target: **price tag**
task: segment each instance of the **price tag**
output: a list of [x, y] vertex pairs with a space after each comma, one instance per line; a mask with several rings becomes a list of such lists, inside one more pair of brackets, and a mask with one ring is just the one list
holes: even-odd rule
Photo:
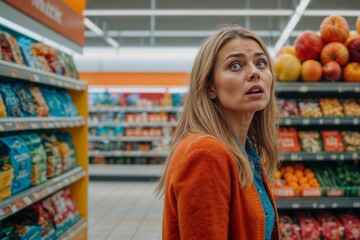
[[341, 93], [343, 92], [343, 90], [342, 86], [339, 86], [338, 88], [338, 92]]
[[333, 208], [338, 208], [338, 203], [332, 203], [331, 206]]
[[334, 124], [337, 125], [341, 124], [340, 123], [340, 119], [339, 118], [335, 118], [334, 120]]
[[6, 206], [1, 209], [0, 210], [0, 216], [6, 216], [11, 214], [12, 212], [11, 208], [8, 206]]
[[37, 74], [33, 74], [34, 81], [36, 82], [40, 82], [40, 78]]
[[298, 203], [292, 203], [291, 207], [292, 205], [292, 208], [296, 209], [300, 208], [300, 204]]
[[23, 123], [17, 122], [15, 124], [16, 129], [19, 130], [23, 130], [24, 128], [24, 127]]
[[319, 121], [319, 125], [323, 125], [324, 121], [323, 118], [320, 118]]
[[57, 84], [56, 83], [56, 81], [52, 78], [48, 78], [49, 83], [53, 85]]
[[0, 125], [0, 131], [4, 131], [4, 129], [3, 125]]
[[54, 122], [55, 127], [58, 128], [61, 126], [60, 122], [56, 122], [58, 121]]
[[57, 83], [58, 86], [63, 87], [64, 85], [64, 83], [60, 80], [58, 80]]
[[291, 119], [287, 118], [285, 120], [285, 125], [289, 126], [289, 125], [293, 124], [292, 123]]
[[319, 208], [323, 209], [324, 208], [327, 206], [324, 204], [319, 204]]
[[306, 118], [302, 120], [302, 124], [305, 125], [309, 125], [310, 123], [310, 119]]
[[37, 123], [35, 122], [31, 122], [30, 124], [30, 128], [34, 129], [38, 129], [39, 127]]
[[24, 201], [26, 205], [31, 205], [32, 203], [31, 199], [27, 196], [23, 198]]
[[312, 207], [315, 209], [317, 208], [317, 204], [318, 203], [314, 202]]
[[10, 69], [10, 73], [11, 77], [16, 78], [20, 78], [20, 75], [18, 70], [14, 69]]
[[352, 154], [352, 160], [358, 160], [358, 153], [356, 152]]
[[354, 208], [360, 208], [360, 202], [354, 202], [353, 205]]
[[355, 118], [357, 117], [353, 118], [353, 125], [358, 125], [359, 123], [359, 118]]
[[360, 92], [360, 87], [356, 86], [355, 88], [355, 92]]
[[53, 122], [49, 122], [48, 124], [48, 128], [54, 128], [54, 123]]
[[320, 154], [317, 154], [316, 156], [316, 160], [320, 161], [324, 160], [324, 156]]
[[306, 92], [308, 92], [308, 87], [305, 85], [301, 86], [300, 85], [299, 92], [305, 93]]

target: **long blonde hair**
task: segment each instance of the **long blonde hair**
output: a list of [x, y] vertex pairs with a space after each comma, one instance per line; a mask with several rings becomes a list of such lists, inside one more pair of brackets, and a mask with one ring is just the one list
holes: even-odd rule
[[279, 150], [277, 136], [277, 111], [275, 99], [275, 80], [274, 69], [270, 54], [267, 50], [265, 45], [261, 39], [247, 29], [237, 26], [235, 27], [223, 27], [205, 41], [195, 59], [190, 76], [189, 88], [185, 104], [177, 126], [173, 135], [169, 157], [165, 160], [165, 169], [164, 173], [160, 179], [155, 191], [157, 195], [162, 195], [164, 189], [168, 167], [176, 148], [181, 141], [183, 139], [191, 134], [214, 137], [226, 145], [234, 158], [239, 175], [239, 181], [242, 187], [249, 187], [253, 181], [253, 175], [248, 161], [239, 149], [223, 116], [215, 102], [209, 98], [208, 92], [213, 82], [213, 70], [217, 55], [222, 47], [228, 42], [235, 38], [250, 39], [254, 40], [261, 46], [270, 64], [270, 68], [273, 78], [269, 103], [264, 109], [255, 113], [253, 120], [249, 128], [248, 137], [253, 144], [262, 159], [265, 175], [270, 180], [278, 167], [280, 154]]

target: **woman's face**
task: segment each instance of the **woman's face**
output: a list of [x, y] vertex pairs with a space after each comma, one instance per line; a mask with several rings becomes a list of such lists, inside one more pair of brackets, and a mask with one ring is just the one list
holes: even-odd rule
[[253, 114], [257, 111], [263, 110], [269, 102], [271, 92], [270, 92], [273, 79], [269, 65], [269, 61], [260, 45], [256, 41], [249, 39], [236, 38], [230, 41], [223, 46], [219, 52], [214, 67], [214, 78], [213, 85], [209, 93], [210, 98], [215, 100], [224, 114], [229, 113], [248, 113]]

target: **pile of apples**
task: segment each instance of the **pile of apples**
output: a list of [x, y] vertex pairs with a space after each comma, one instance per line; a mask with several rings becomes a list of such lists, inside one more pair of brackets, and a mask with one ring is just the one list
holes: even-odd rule
[[323, 19], [320, 26], [320, 36], [316, 33], [310, 30], [302, 32], [296, 39], [293, 46], [289, 45], [284, 46], [279, 52], [274, 59], [275, 72], [279, 81], [295, 81], [300, 80], [308, 82], [317, 82], [321, 80], [332, 82], [343, 80], [350, 82], [360, 82], [360, 15], [357, 19], [356, 24], [356, 31], [350, 32], [349, 25], [344, 17], [336, 15], [332, 15]]

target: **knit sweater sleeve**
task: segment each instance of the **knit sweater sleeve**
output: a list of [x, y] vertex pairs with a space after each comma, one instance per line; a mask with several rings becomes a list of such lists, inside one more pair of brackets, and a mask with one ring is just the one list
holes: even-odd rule
[[181, 239], [194, 240], [228, 240], [229, 213], [231, 198], [231, 177], [228, 169], [229, 163], [225, 161], [230, 161], [229, 154], [222, 154], [215, 148], [202, 148], [191, 152], [182, 162], [178, 167], [176, 176], [173, 183], [173, 188], [177, 201], [178, 218], [180, 235]]

